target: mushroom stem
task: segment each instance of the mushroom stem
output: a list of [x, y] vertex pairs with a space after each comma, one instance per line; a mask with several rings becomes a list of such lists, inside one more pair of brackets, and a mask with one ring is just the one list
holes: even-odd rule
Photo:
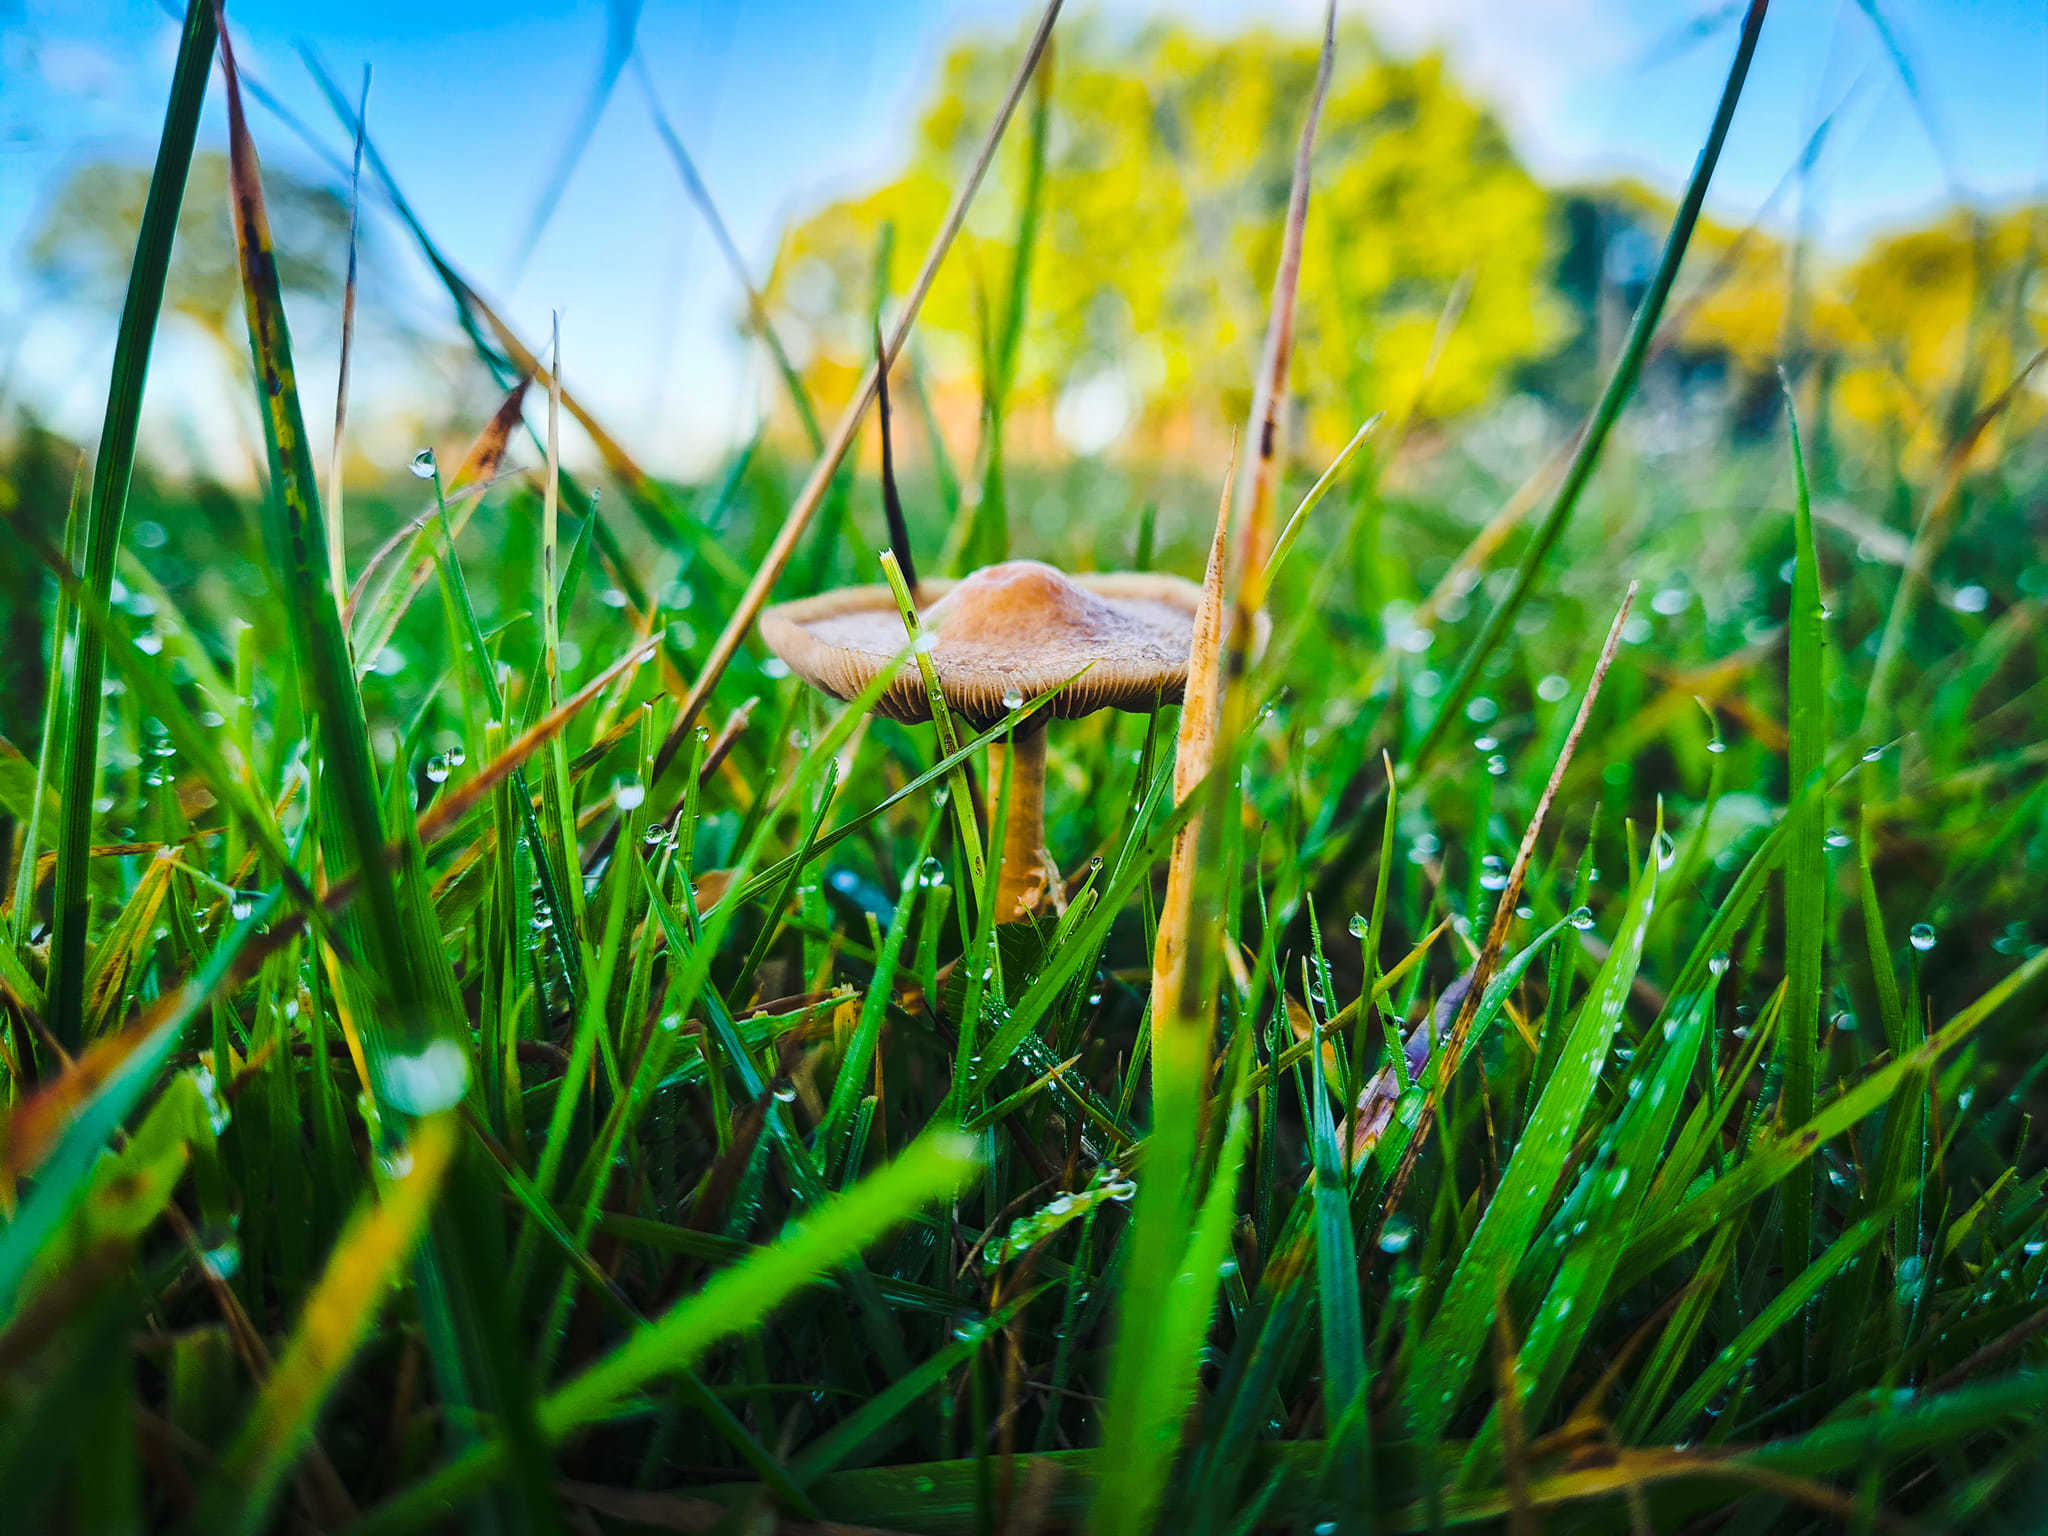
[[1004, 739], [993, 740], [988, 747], [989, 801], [992, 814], [1001, 791], [1005, 757], [1009, 760], [1011, 780], [1006, 822], [1004, 829], [996, 907], [997, 922], [1015, 921], [1030, 915], [1044, 900], [1057, 870], [1044, 844], [1045, 731], [1042, 724], [1026, 724]]

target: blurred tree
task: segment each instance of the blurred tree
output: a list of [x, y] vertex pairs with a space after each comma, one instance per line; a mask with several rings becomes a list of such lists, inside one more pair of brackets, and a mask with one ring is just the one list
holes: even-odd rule
[[[1235, 424], [1244, 411], [1264, 326], [1292, 160], [1317, 61], [1312, 43], [1259, 31], [1223, 40], [1164, 25], [1126, 35], [1086, 20], [1063, 34], [1055, 78], [1039, 239], [1015, 391], [1020, 407], [1054, 408], [1076, 439], [1068, 412], [1127, 413], [1148, 450], [1183, 446], [1192, 420]], [[1545, 193], [1518, 161], [1493, 116], [1458, 90], [1437, 56], [1392, 61], [1356, 26], [1339, 38], [1338, 68], [1319, 135], [1294, 376], [1315, 433], [1340, 440], [1372, 409], [1403, 407], [1414, 391], [1453, 293], [1469, 283], [1464, 315], [1442, 351], [1429, 392], [1429, 409], [1452, 412], [1487, 400], [1515, 366], [1550, 345], [1561, 318], [1548, 291], [1549, 210]], [[977, 43], [951, 54], [903, 175], [867, 195], [832, 204], [787, 232], [766, 289], [820, 396], [842, 397], [871, 347], [865, 327], [878, 231], [893, 223], [898, 253], [917, 253], [929, 240], [1013, 63], [1010, 49]], [[921, 341], [942, 393], [970, 394], [1010, 265], [1026, 165], [1021, 139], [1006, 148], [922, 314]]]
[[[1876, 240], [1839, 277], [1844, 313], [1843, 362], [1838, 391], [1842, 413], [1851, 422], [1896, 434], [1914, 459], [1943, 452], [1977, 411], [2002, 390], [2045, 338], [2048, 305], [2037, 282], [2045, 207], [2025, 206], [1994, 216], [1958, 209], [1935, 223]], [[2004, 426], [2009, 430], [2041, 419], [2041, 395], [2029, 391], [2016, 400]]]
[[[150, 174], [148, 165], [97, 161], [79, 165], [53, 195], [25, 249], [28, 270], [54, 297], [109, 317], [118, 313], [127, 284]], [[165, 312], [183, 318], [218, 345], [237, 372], [247, 368], [247, 345], [224, 153], [202, 152], [194, 156], [176, 233], [164, 302]], [[265, 168], [264, 181], [281, 282], [289, 294], [338, 303], [345, 278], [349, 219], [345, 200], [272, 165]]]

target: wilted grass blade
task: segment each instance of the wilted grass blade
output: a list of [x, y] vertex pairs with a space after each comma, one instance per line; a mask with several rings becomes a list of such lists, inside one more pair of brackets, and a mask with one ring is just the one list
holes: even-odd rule
[[[132, 473], [142, 399], [176, 228], [210, 70], [216, 32], [213, 0], [189, 0], [172, 79], [170, 97], [146, 200], [120, 322], [85, 531], [84, 590], [103, 604], [109, 596]], [[73, 1049], [83, 1040], [85, 959], [92, 810], [98, 774], [104, 644], [97, 632], [80, 627], [74, 635], [74, 660], [66, 686], [71, 708], [65, 743], [53, 891], [53, 926], [49, 974], [50, 1025], [57, 1040]]]

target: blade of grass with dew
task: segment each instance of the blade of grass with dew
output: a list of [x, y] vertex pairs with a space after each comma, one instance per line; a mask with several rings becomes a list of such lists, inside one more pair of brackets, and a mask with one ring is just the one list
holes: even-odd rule
[[[1785, 909], [1787, 1000], [1778, 1042], [1783, 1076], [1782, 1113], [1790, 1125], [1804, 1124], [1813, 1115], [1821, 1009], [1823, 944], [1827, 923], [1826, 801], [1817, 796], [1804, 798], [1791, 827], [1785, 879]], [[1794, 403], [1788, 386], [1784, 393], [1795, 490], [1795, 554], [1789, 623], [1788, 695], [1789, 773], [1792, 786], [1804, 786], [1823, 773], [1827, 734], [1823, 671], [1825, 636], [1811, 505]], [[1801, 1164], [1788, 1178], [1783, 1192], [1785, 1273], [1796, 1274], [1810, 1261], [1813, 1237], [1813, 1186], [1811, 1164]]]
[[[62, 639], [72, 633], [69, 586], [60, 581], [49, 628], [60, 649], [49, 670], [35, 765], [25, 814], [19, 807], [14, 811], [22, 826], [11, 915], [12, 947], [4, 946], [7, 962], [17, 964], [14, 954], [26, 942], [32, 918], [43, 817], [54, 808], [61, 817], [61, 803], [54, 799], [51, 782], [58, 765], [59, 722], [68, 718], [68, 668], [63, 664]], [[85, 523], [86, 489], [84, 462], [82, 455], [74, 472], [65, 520], [62, 565], [66, 572], [78, 569]], [[35, 1008], [44, 1010], [41, 987], [32, 987]]]
[[1811, 1120], [1763, 1143], [1721, 1177], [1648, 1223], [1632, 1240], [1619, 1283], [1626, 1285], [1695, 1242], [1700, 1235], [1720, 1225], [1729, 1214], [1771, 1190], [1793, 1166], [1813, 1156], [1818, 1148], [1891, 1100], [1902, 1079], [1910, 1073], [1929, 1073], [1942, 1058], [1958, 1048], [2007, 1001], [2048, 970], [2048, 949], [2043, 949], [1992, 986], [1917, 1047], [1864, 1078], [1821, 1107]]
[[372, 1325], [383, 1300], [424, 1229], [455, 1147], [454, 1126], [449, 1116], [438, 1116], [417, 1123], [407, 1146], [412, 1160], [404, 1174], [385, 1183], [376, 1202], [365, 1204], [343, 1232], [318, 1283], [311, 1289], [292, 1335], [203, 1500], [201, 1522], [210, 1529], [252, 1533], [265, 1529], [280, 1486], [314, 1430], [316, 1417]]
[[930, 816], [900, 881], [896, 905], [850, 1040], [838, 1066], [827, 1108], [813, 1140], [829, 1182], [836, 1167], [841, 1182], [858, 1176], [859, 1169], [841, 1159], [844, 1134], [857, 1101], [868, 1088], [868, 1076], [893, 991], [903, 946], [908, 936], [927, 857], [941, 820]]
[[1612, 947], [1576, 1017], [1572, 1032], [1471, 1239], [1459, 1257], [1439, 1309], [1426, 1330], [1408, 1387], [1411, 1414], [1428, 1439], [1441, 1434], [1467, 1385], [1490, 1326], [1497, 1275], [1517, 1262], [1535, 1233], [1597, 1083], [1636, 973], [1644, 929], [1655, 903], [1658, 869], [1655, 848], [1640, 872]]
[[1692, 236], [1758, 42], [1769, 0], [1748, 0], [1735, 55], [1711, 126], [1675, 215], [1657, 267], [1636, 312], [1628, 338], [1544, 516], [1518, 566], [1508, 595], [1493, 609], [1442, 695], [1436, 716], [1409, 759], [1410, 768], [1427, 765], [1462, 712], [1487, 660], [1505, 637], [1571, 517], [1614, 424], [1633, 391], [1646, 352]]
[[[1369, 1378], [1351, 1204], [1352, 1181], [1339, 1142], [1327, 1087], [1319, 1082], [1311, 1089], [1313, 1109], [1313, 1192], [1317, 1257], [1317, 1290], [1323, 1363], [1323, 1408], [1329, 1442], [1326, 1490], [1333, 1503], [1351, 1510], [1369, 1509], [1373, 1503], [1371, 1447], [1368, 1401]], [[1322, 1023], [1318, 1015], [1312, 1033], [1313, 1059], [1321, 1061]]]
[[[1538, 840], [1600, 695], [1638, 589], [1633, 580], [1628, 586], [1596, 660], [1583, 697], [1520, 842], [1464, 996], [1452, 1020], [1440, 1053], [1443, 1058], [1426, 1099], [1416, 1135], [1407, 1143], [1384, 1200], [1384, 1220], [1391, 1217], [1413, 1173], [1418, 1158], [1440, 1112], [1442, 1093], [1455, 1078], [1468, 1033], [1514, 919]], [[1630, 963], [1631, 976], [1639, 960], [1644, 934], [1635, 934], [1638, 960]]]
[[[104, 603], [110, 591], [133, 468], [142, 399], [178, 220], [212, 61], [216, 32], [213, 0], [189, 0], [173, 72], [169, 102], [147, 193], [115, 345], [113, 368], [85, 525], [84, 590]], [[97, 633], [76, 628], [71, 637], [71, 666], [66, 688], [71, 706], [63, 753], [62, 783], [52, 895], [52, 936], [48, 975], [51, 1029], [56, 1039], [72, 1050], [83, 1042], [85, 957], [89, 914], [88, 875], [94, 802], [97, 792], [104, 648]]]
[[[854, 1260], [887, 1231], [928, 1205], [955, 1195], [975, 1178], [981, 1165], [975, 1141], [942, 1127], [927, 1133], [883, 1169], [810, 1211], [772, 1244], [718, 1275], [541, 1402], [540, 1423], [550, 1444], [559, 1444], [580, 1429], [604, 1419], [621, 1399], [667, 1374], [691, 1366], [719, 1340], [759, 1327], [784, 1300], [820, 1275]], [[408, 1530], [481, 1491], [505, 1472], [507, 1449], [503, 1441], [489, 1440], [401, 1492], [354, 1527], [355, 1536]]]
[[[515, 767], [510, 776], [513, 803], [519, 816], [520, 830], [533, 862], [537, 886], [562, 965], [572, 1005], [583, 988], [582, 950], [577, 938], [576, 912], [564, 890], [568, 872], [555, 862], [552, 843], [539, 824], [524, 769]], [[454, 536], [437, 466], [433, 467], [432, 482], [440, 522], [441, 548], [433, 553], [450, 591], [462, 630], [461, 640], [470, 658], [479, 689], [494, 721], [506, 720], [505, 702], [454, 543]]]
[[[1611, 1290], [1613, 1272], [1654, 1184], [1658, 1163], [1668, 1143], [1713, 1015], [1714, 990], [1710, 985], [1676, 1020], [1676, 1028], [1667, 1034], [1641, 1093], [1632, 1095], [1616, 1129], [1611, 1166], [1589, 1171], [1607, 1198], [1589, 1202], [1586, 1231], [1574, 1235], [1530, 1323], [1520, 1356], [1520, 1373], [1527, 1382], [1521, 1406], [1527, 1424], [1540, 1424], [1588, 1337]], [[1470, 1443], [1459, 1479], [1463, 1486], [1474, 1486], [1500, 1450], [1497, 1412]]]
[[1838, 1273], [1890, 1227], [1890, 1212], [1882, 1212], [1857, 1222], [1783, 1289], [1773, 1295], [1768, 1305], [1700, 1371], [1645, 1436], [1658, 1443], [1675, 1440], [1700, 1418], [1716, 1395], [1731, 1385], [1738, 1374], [1755, 1362], [1771, 1337], [1792, 1324]]

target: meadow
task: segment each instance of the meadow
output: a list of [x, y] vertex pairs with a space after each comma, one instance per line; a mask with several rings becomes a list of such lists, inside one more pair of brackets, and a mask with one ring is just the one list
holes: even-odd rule
[[[1797, 357], [1748, 431], [1695, 431], [1667, 379], [1671, 306], [1698, 302], [1700, 205], [1765, 12], [1745, 15], [1719, 111], [1623, 335], [1578, 384], [1584, 419], [1552, 432], [1504, 410], [1445, 423], [1420, 384], [1289, 450], [1291, 355], [1321, 82], [1303, 79], [1261, 298], [1269, 344], [1229, 397], [1245, 425], [1182, 462], [1003, 452], [1032, 295], [1020, 258], [988, 321], [975, 456], [950, 456], [914, 361], [919, 306], [960, 219], [933, 217], [919, 275], [849, 325], [885, 356], [827, 399], [783, 357], [784, 423], [698, 485], [650, 477], [592, 419], [593, 473], [561, 464], [560, 424], [582, 406], [448, 262], [436, 271], [504, 407], [337, 508], [326, 427], [303, 413], [256, 153], [264, 135], [204, 3], [188, 14], [94, 453], [18, 432], [5, 465], [12, 678], [0, 715], [0, 1194], [0, 1507], [11, 1530], [1104, 1532], [2031, 1530], [2048, 1495], [2048, 1165], [2034, 1136], [2048, 934], [2045, 462], [2028, 309], [1913, 434], [1867, 431]], [[870, 710], [891, 678], [931, 668], [908, 587], [902, 649], [851, 703], [812, 689], [754, 635], [764, 602], [1015, 558], [1207, 580], [1184, 702], [1050, 721], [1071, 678], [980, 718], [906, 724]], [[203, 99], [227, 94], [240, 281], [268, 467], [256, 497], [158, 475], [135, 461], [140, 401]], [[1043, 725], [1055, 901], [998, 922], [998, 851], [1018, 780], [983, 749]], [[1030, 88], [1056, 5], [984, 101], [950, 215], [1001, 148], [1041, 186], [1045, 100]], [[1022, 197], [1011, 249], [1029, 253], [1044, 206]]]

